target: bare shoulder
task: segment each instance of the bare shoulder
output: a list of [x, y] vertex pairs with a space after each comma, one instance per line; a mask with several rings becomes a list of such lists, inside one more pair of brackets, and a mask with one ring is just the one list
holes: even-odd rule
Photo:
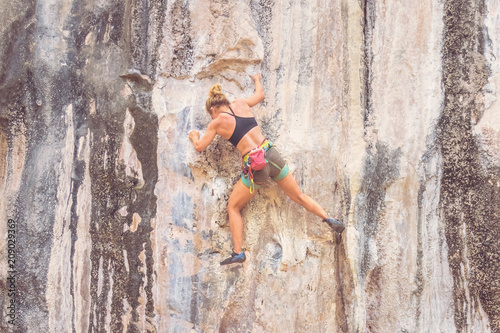
[[227, 139], [228, 138], [230, 137], [234, 129], [235, 123], [235, 119], [233, 116], [223, 113], [221, 113], [216, 119], [212, 120], [208, 127], [210, 127], [218, 134]]
[[223, 130], [227, 125], [233, 121], [234, 121], [234, 117], [225, 113], [221, 113], [218, 117], [212, 120], [209, 125], [210, 126], [219, 132], [219, 130]]
[[247, 106], [247, 103], [243, 100], [245, 99], [238, 98], [240, 99], [236, 99], [230, 104], [232, 105], [230, 106], [237, 107]]
[[212, 128], [217, 129], [224, 121], [225, 116], [222, 114], [216, 118], [211, 121], [208, 126]]
[[237, 99], [231, 104], [232, 108], [237, 110], [236, 113], [237, 111], [244, 112], [251, 112], [251, 108], [250, 107], [247, 103], [245, 99]]

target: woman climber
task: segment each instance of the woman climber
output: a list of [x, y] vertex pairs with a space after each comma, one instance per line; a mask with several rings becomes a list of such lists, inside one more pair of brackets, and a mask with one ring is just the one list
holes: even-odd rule
[[189, 137], [198, 153], [204, 151], [213, 140], [217, 134], [229, 140], [241, 154], [244, 170], [229, 199], [227, 207], [231, 232], [233, 240], [233, 251], [230, 257], [221, 262], [221, 265], [244, 262], [246, 258], [243, 246], [243, 223], [241, 215], [241, 210], [254, 195], [255, 190], [270, 176], [284, 192], [295, 202], [301, 205], [308, 211], [323, 219], [334, 231], [341, 233], [344, 229], [344, 225], [339, 221], [328, 216], [327, 212], [314, 200], [301, 192], [293, 176], [289, 171], [287, 163], [272, 143], [265, 139], [254, 117], [250, 108], [261, 102], [265, 97], [260, 73], [251, 77], [255, 84], [255, 91], [252, 96], [241, 99], [237, 99], [231, 104], [224, 94], [220, 84], [213, 85], [210, 90], [209, 97], [206, 102], [206, 110], [212, 119], [204, 135], [200, 138], [199, 130], [190, 130]]

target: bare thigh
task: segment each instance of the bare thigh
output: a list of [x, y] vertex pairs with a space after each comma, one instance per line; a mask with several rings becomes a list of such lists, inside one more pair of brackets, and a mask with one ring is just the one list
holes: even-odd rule
[[302, 193], [295, 179], [291, 173], [287, 173], [289, 174], [283, 179], [275, 183], [286, 193], [289, 198], [296, 202], [298, 202]]
[[250, 193], [249, 189], [243, 184], [241, 180], [239, 180], [235, 186], [232, 193], [231, 194], [228, 203], [228, 209], [236, 209], [240, 210], [244, 207], [246, 203], [252, 199], [256, 192]]
[[287, 173], [289, 174], [283, 179], [277, 182], [278, 186], [295, 202], [303, 206], [307, 210], [312, 213], [322, 218], [322, 219], [326, 219], [328, 216], [327, 212], [313, 199], [307, 195], [303, 194], [298, 185], [295, 179], [291, 173]]

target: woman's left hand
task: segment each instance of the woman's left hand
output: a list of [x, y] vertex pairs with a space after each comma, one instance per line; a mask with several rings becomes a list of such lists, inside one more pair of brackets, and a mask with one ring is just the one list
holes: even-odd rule
[[194, 139], [199, 139], [200, 135], [200, 134], [198, 130], [191, 130], [189, 133], [189, 138], [193, 143], [194, 141]]

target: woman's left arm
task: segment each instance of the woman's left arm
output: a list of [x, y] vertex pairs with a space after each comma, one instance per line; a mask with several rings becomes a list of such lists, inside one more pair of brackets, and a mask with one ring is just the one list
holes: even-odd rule
[[205, 150], [210, 144], [214, 139], [216, 134], [217, 134], [216, 129], [216, 127], [213, 121], [208, 125], [206, 132], [200, 140], [200, 135], [199, 131], [195, 130], [191, 130], [189, 133], [189, 138], [192, 142], [195, 149], [199, 152], [201, 152]]

